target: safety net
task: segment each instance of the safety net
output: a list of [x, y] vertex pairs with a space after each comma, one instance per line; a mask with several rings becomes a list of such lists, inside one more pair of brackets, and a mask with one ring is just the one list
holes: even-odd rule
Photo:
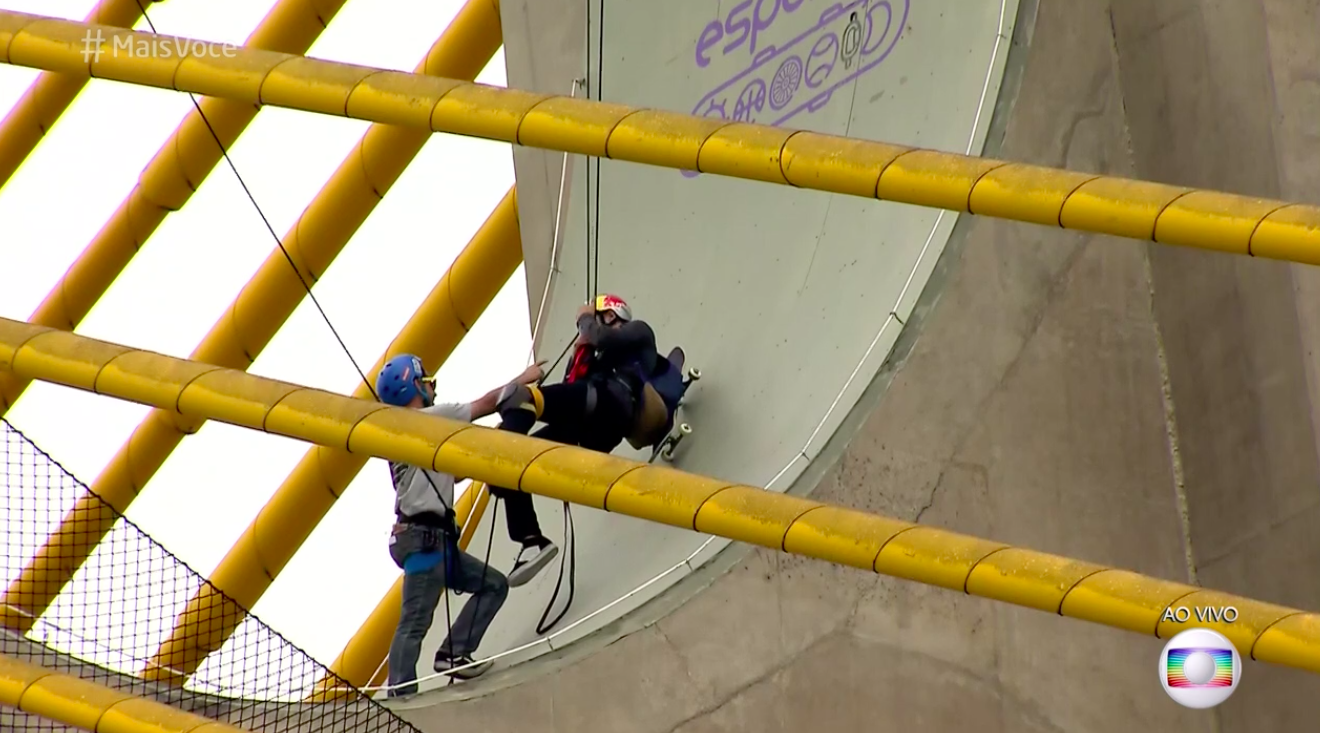
[[[107, 504], [9, 422], [3, 419], [4, 476], [0, 483], [0, 514], [3, 518], [3, 563], [5, 596], [0, 626], [0, 653], [258, 733], [415, 732], [415, 728], [342, 679], [331, 678], [340, 694], [328, 701], [305, 702], [328, 669], [252, 615], [247, 614], [225, 646], [209, 656], [184, 684], [150, 680], [142, 675], [190, 599], [209, 582]], [[55, 530], [80, 501], [114, 520], [113, 528], [57, 597], [39, 613], [32, 613], [37, 604], [15, 591], [15, 583]], [[0, 731], [19, 733], [65, 730], [64, 726], [0, 707]], [[223, 604], [232, 613], [242, 613], [236, 604]]]

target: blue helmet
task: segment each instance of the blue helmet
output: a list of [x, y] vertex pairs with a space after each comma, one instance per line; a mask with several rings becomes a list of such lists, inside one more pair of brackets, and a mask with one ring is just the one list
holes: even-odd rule
[[376, 380], [376, 392], [381, 402], [396, 406], [407, 406], [415, 397], [420, 396], [429, 407], [431, 400], [427, 393], [420, 388], [419, 381], [427, 378], [427, 374], [420, 358], [411, 354], [401, 354], [389, 360], [381, 369]]

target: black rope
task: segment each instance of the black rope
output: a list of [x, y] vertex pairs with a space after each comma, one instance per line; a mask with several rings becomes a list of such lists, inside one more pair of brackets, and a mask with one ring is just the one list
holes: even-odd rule
[[[367, 377], [317, 298], [312, 291], [311, 285], [306, 281], [294, 260], [230, 157], [229, 152], [202, 109], [194, 94], [187, 92], [192, 104], [216, 143], [223, 157], [260, 218], [297, 277], [302, 286], [363, 383], [376, 401], [380, 401], [372, 383]], [[141, 0], [134, 0], [153, 34], [160, 35]], [[425, 468], [419, 467], [443, 505], [443, 496]], [[447, 596], [445, 602], [448, 631], [452, 637], [452, 621]], [[448, 594], [448, 578], [445, 593]]]
[[[564, 555], [561, 559], [558, 577], [550, 599], [536, 628], [538, 634], [546, 633], [561, 621], [571, 607], [575, 595], [576, 549], [575, 527], [569, 501], [563, 503], [564, 521]], [[597, 157], [586, 166], [588, 196], [584, 197], [587, 202], [585, 276], [587, 301], [592, 302], [599, 286], [600, 251], [601, 159]], [[594, 91], [597, 101], [603, 101], [603, 48], [605, 0], [598, 0], [595, 46], [596, 71], [594, 84], [588, 87], [588, 99]], [[558, 598], [565, 579], [567, 570], [567, 595], [564, 607], [552, 621], [546, 621]], [[590, 77], [592, 47], [591, 24], [591, 7], [587, 6], [587, 47], [586, 51], [588, 75]], [[592, 171], [593, 163], [595, 170], [593, 191]], [[595, 207], [590, 208], [593, 192]]]
[[[596, 206], [594, 218], [595, 224], [593, 229], [595, 254], [595, 263], [592, 281], [592, 290], [599, 288], [600, 242], [601, 179], [601, 158], [596, 156], [595, 163], [596, 170], [595, 191]], [[597, 101], [603, 101], [603, 47], [605, 0], [599, 0], [598, 10], [599, 14], [597, 26], [597, 69], [595, 89]]]
[[543, 371], [543, 375], [537, 381], [537, 387], [541, 386], [552, 371], [556, 368], [576, 342], [577, 336], [575, 332], [573, 336], [569, 341], [559, 356], [549, 368]]
[[[483, 588], [490, 565], [490, 557], [492, 553], [495, 530], [498, 515], [500, 498], [494, 493], [488, 483], [487, 491], [495, 505], [491, 511], [490, 531], [488, 537], [488, 544], [484, 558], [480, 584]], [[548, 369], [544, 370], [542, 376], [535, 382], [538, 387], [543, 384], [548, 375], [557, 367], [577, 339], [575, 334], [552, 365]], [[479, 608], [482, 596], [478, 595], [474, 600], [474, 617]], [[476, 511], [476, 500], [474, 499], [473, 508], [469, 515], [467, 521], [472, 521]], [[469, 645], [471, 638], [472, 628], [469, 627], [464, 646]], [[453, 685], [454, 679], [451, 675], [447, 683]]]
[[[576, 548], [575, 531], [571, 510], [568, 502], [564, 502], [564, 514], [565, 558], [561, 559], [559, 574], [549, 602], [542, 614], [536, 628], [536, 633], [541, 634], [546, 633], [561, 621], [571, 607], [575, 592], [575, 552]], [[565, 565], [568, 569], [568, 590], [567, 599], [563, 608], [555, 618], [547, 623], [547, 619], [557, 599], [565, 577]]]
[[[293, 270], [341, 348], [374, 398], [378, 398], [372, 384], [351, 354], [350, 350], [313, 293], [310, 286], [303, 277], [295, 262], [234, 164], [228, 151], [201, 108], [194, 94], [187, 92], [194, 107], [221, 151], [223, 157], [269, 232]], [[144, 6], [142, 0], [135, 0], [144, 18], [154, 34], [159, 35]]]
[[[490, 565], [490, 557], [493, 547], [493, 541], [498, 515], [500, 500], [487, 484], [487, 492], [494, 504], [491, 514], [490, 530], [488, 538], [488, 545], [484, 559], [479, 587], [484, 588], [486, 578]], [[478, 593], [474, 599], [473, 617], [477, 617], [483, 593]], [[466, 521], [470, 521], [475, 517], [477, 505], [475, 496], [473, 506]], [[471, 641], [472, 626], [469, 626], [464, 645], [466, 648]], [[447, 685], [453, 685], [454, 677], [450, 674]], [[450, 632], [451, 652], [452, 654], [452, 626]], [[458, 552], [462, 552], [455, 541], [455, 548]], [[468, 490], [472, 490], [471, 485]]]

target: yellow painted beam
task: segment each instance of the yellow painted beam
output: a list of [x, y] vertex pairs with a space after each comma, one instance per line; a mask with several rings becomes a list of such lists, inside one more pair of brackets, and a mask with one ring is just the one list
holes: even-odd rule
[[71, 727], [94, 733], [247, 733], [242, 729], [221, 723], [144, 698], [9, 657], [0, 654], [0, 704]]
[[1190, 622], [1219, 631], [1254, 660], [1320, 673], [1320, 615], [1088, 562], [1030, 550], [897, 519], [638, 462], [615, 456], [254, 376], [238, 370], [217, 368], [22, 322], [0, 318], [0, 370], [177, 412], [181, 420], [215, 420], [398, 462], [427, 466], [455, 475], [698, 532], [845, 565], [1165, 639], [1188, 626], [1163, 616], [1169, 607], [1234, 606], [1239, 611], [1235, 622]]
[[[320, 680], [306, 702], [324, 702], [351, 694], [345, 683], [355, 688], [377, 685], [376, 677], [387, 670], [382, 666], [388, 654], [399, 619], [402, 601], [402, 576], [401, 574], [332, 664], [327, 675]], [[484, 484], [473, 482], [456, 503], [455, 510], [461, 529], [458, 545], [460, 549], [467, 550], [490, 500], [490, 494]]]
[[[368, 456], [316, 445], [308, 451], [239, 538], [178, 617], [174, 629], [143, 669], [143, 678], [183, 683], [209, 654], [221, 648], [272, 583], [367, 462]], [[447, 358], [523, 261], [515, 191], [512, 187], [368, 373], [372, 378], [389, 358], [400, 353], [414, 353], [433, 369]], [[366, 384], [359, 384], [352, 395], [363, 400], [374, 397]]]
[[[282, 240], [289, 256], [276, 247], [192, 354], [196, 362], [228, 368], [248, 368], [306, 296], [302, 282], [316, 283], [430, 136], [424, 131], [379, 123], [370, 128]], [[25, 632], [46, 609], [116, 521], [112, 508], [123, 513], [185, 435], [198, 431], [203, 421], [184, 419], [169, 411], [155, 410], [143, 420], [91, 487], [100, 500], [85, 496], [68, 513], [31, 562], [7, 588], [0, 604], [0, 625]], [[498, 11], [492, 0], [469, 0], [422, 62], [426, 72], [474, 79], [503, 44]], [[43, 54], [65, 42], [83, 47], [82, 36], [68, 37], [66, 22], [39, 21], [23, 24], [27, 30], [11, 34], [13, 14], [0, 13], [0, 55]], [[182, 65], [177, 57], [150, 60], [157, 74], [188, 76], [187, 61]], [[246, 67], [237, 78], [274, 84], [280, 76]], [[106, 28], [106, 37], [128, 33]], [[121, 53], [117, 63], [130, 62]], [[235, 61], [219, 55], [219, 62]], [[274, 53], [248, 50], [244, 53]]]
[[[222, 157], [217, 136], [228, 150], [257, 115], [258, 107], [246, 102], [212, 98], [199, 100], [206, 122], [196, 109], [191, 110], [141, 173], [138, 183], [56, 284], [28, 321], [74, 331], [169, 214], [183, 207]], [[346, 0], [282, 0], [272, 8], [246, 41], [248, 47], [295, 54], [306, 53], [344, 4]], [[0, 375], [0, 415], [17, 401], [28, 384], [13, 379], [11, 375]], [[88, 76], [46, 74], [42, 78], [65, 79], [51, 84], [76, 93], [74, 82], [80, 90]], [[137, 9], [137, 0], [129, 0], [128, 4]], [[207, 120], [215, 131], [214, 136], [206, 125]], [[5, 171], [0, 161], [0, 177]], [[44, 83], [40, 78], [34, 88]]]
[[[88, 81], [89, 76], [44, 72], [34, 81], [0, 124], [0, 188], [1, 190], [71, 104]], [[140, 0], [102, 0], [87, 14], [86, 23], [117, 27], [130, 28], [142, 18]]]
[[[520, 145], [852, 195], [1169, 244], [1320, 265], [1320, 207], [1023, 164], [800, 131], [440, 79], [246, 49], [235, 59], [188, 59], [170, 74], [148, 63], [90, 64], [93, 76], [275, 106], [514, 143]], [[80, 41], [87, 25], [0, 11], [0, 62], [87, 74]]]

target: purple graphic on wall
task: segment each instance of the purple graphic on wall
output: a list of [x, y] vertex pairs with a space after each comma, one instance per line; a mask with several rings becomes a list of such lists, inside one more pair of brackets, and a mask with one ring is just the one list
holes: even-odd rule
[[[811, 114], [825, 107], [834, 92], [880, 65], [894, 48], [907, 21], [911, 0], [857, 0], [836, 3], [823, 12], [814, 26], [780, 46], [768, 45], [758, 49], [758, 36], [801, 7], [806, 0], [745, 0], [732, 8], [723, 22], [716, 20], [706, 25], [696, 43], [695, 62], [700, 68], [708, 66], [714, 51], [726, 56], [745, 45], [753, 57], [750, 66], [705, 94], [691, 111], [696, 115], [742, 122], [779, 126], [801, 114]], [[685, 177], [700, 175], [696, 171], [682, 171]], [[728, 39], [728, 43], [719, 48], [720, 41]]]

